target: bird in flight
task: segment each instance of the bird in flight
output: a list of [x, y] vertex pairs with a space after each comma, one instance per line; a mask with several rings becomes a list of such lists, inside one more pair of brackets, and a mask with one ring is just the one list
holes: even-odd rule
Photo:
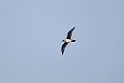
[[68, 44], [68, 43], [77, 41], [72, 39], [71, 40], [72, 33], [75, 28], [74, 26], [67, 34], [67, 35], [66, 39], [62, 40], [63, 43], [64, 41], [64, 43], [61, 48], [62, 55], [63, 55], [65, 48]]

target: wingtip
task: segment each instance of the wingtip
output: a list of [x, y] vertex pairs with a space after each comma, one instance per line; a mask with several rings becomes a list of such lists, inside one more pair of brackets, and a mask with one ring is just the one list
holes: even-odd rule
[[71, 28], [74, 30], [75, 28], [76, 27]]

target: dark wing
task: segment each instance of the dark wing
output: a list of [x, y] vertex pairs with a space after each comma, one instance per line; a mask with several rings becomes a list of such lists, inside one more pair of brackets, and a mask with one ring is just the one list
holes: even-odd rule
[[64, 43], [61, 48], [62, 55], [63, 55], [65, 48], [66, 47], [68, 43]]
[[67, 35], [67, 39], [71, 39], [72, 33], [75, 28], [74, 26], [68, 33]]

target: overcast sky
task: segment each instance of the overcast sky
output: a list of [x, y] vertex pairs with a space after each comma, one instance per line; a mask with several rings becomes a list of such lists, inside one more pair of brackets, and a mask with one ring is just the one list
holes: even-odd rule
[[[0, 83], [124, 83], [124, 0], [0, 0]], [[61, 47], [63, 43], [62, 40], [67, 37], [67, 32], [75, 26], [77, 26], [73, 32], [72, 39], [76, 39], [76, 43], [69, 43], [65, 50], [64, 56], [61, 53]]]

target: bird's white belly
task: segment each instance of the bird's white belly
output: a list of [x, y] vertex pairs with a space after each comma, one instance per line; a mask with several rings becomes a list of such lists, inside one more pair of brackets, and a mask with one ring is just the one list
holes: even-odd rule
[[71, 42], [73, 40], [69, 39], [64, 40], [67, 42]]

